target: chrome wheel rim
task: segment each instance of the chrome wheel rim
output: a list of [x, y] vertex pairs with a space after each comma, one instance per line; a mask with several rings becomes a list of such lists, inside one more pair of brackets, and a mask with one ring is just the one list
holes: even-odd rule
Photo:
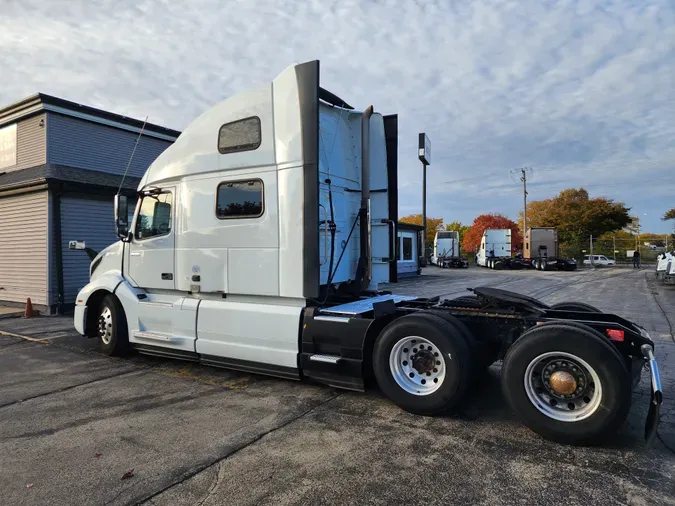
[[564, 352], [550, 352], [540, 355], [531, 361], [526, 370], [524, 380], [524, 385], [527, 396], [536, 409], [549, 418], [562, 422], [578, 422], [592, 416], [599, 408], [602, 398], [602, 386], [598, 374], [586, 361], [575, 355]]
[[110, 344], [112, 337], [112, 313], [109, 307], [104, 307], [99, 317], [98, 322], [98, 333], [99, 337], [104, 344]]
[[405, 391], [413, 395], [421, 396], [430, 395], [441, 387], [445, 378], [446, 366], [444, 358], [441, 352], [430, 340], [417, 336], [409, 336], [398, 341], [391, 350], [389, 359], [390, 371], [395, 382]]

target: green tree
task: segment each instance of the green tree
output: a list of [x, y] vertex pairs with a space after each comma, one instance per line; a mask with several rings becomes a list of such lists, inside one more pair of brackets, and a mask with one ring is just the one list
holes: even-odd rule
[[630, 216], [631, 222], [627, 224], [624, 228], [625, 231], [633, 235], [636, 235], [640, 233], [640, 222], [639, 217], [632, 216], [631, 217]]
[[665, 221], [670, 220], [675, 220], [675, 208], [668, 210], [664, 215], [662, 219], [663, 220]]
[[445, 225], [445, 231], [454, 231], [459, 232], [460, 245], [461, 244], [467, 231], [469, 230], [470, 226], [462, 223], [458, 221], [454, 221]]
[[[628, 208], [623, 203], [602, 197], [590, 198], [587, 190], [582, 188], [576, 189], [572, 188], [561, 191], [557, 196], [552, 198], [528, 203], [527, 209], [528, 215], [528, 227], [557, 227], [561, 249], [566, 256], [577, 256], [587, 247], [590, 236], [598, 237], [609, 232], [620, 231], [632, 223]], [[518, 220], [522, 222], [522, 211]]]

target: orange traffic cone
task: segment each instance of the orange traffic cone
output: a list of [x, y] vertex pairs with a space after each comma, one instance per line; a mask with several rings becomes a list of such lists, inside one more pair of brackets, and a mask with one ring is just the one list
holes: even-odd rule
[[24, 318], [29, 318], [33, 317], [33, 310], [32, 303], [30, 298], [27, 298], [25, 309], [25, 313]]

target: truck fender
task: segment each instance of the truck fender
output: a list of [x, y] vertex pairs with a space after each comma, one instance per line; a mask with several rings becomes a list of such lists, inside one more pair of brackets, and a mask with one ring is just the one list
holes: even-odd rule
[[114, 294], [120, 300], [127, 318], [128, 328], [131, 328], [130, 323], [136, 319], [136, 305], [138, 301], [138, 295], [146, 293], [144, 291], [133, 287], [129, 284], [118, 270], [114, 270], [97, 277], [89, 283], [78, 293], [76, 306], [86, 306], [86, 320], [84, 323], [84, 335], [91, 337], [96, 322], [98, 306], [105, 296], [109, 294]]
[[122, 276], [120, 271], [110, 271], [98, 277], [97, 277], [82, 288], [78, 294], [76, 300], [76, 305], [88, 305], [92, 296], [96, 293], [102, 291], [113, 294], [116, 288], [124, 279]]

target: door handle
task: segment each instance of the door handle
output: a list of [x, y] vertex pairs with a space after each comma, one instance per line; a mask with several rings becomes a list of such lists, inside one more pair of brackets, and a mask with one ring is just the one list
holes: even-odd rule
[[132, 252], [131, 251], [130, 256], [134, 256], [134, 257], [138, 256], [142, 256], [142, 252]]
[[161, 276], [162, 280], [173, 280], [173, 274], [171, 273], [162, 273]]

